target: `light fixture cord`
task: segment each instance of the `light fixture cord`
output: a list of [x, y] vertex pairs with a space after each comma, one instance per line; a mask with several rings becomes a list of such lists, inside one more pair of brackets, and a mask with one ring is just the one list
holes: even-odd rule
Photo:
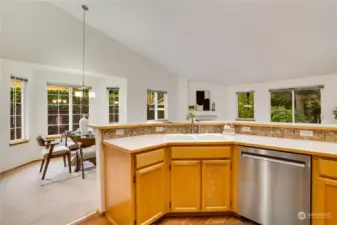
[[85, 65], [85, 46], [86, 48], [85, 44], [86, 40], [85, 38], [86, 20], [86, 7], [84, 6], [82, 6], [83, 10], [83, 36], [82, 49], [83, 51], [82, 58], [83, 56], [82, 60], [83, 64], [82, 65], [82, 98], [80, 98], [81, 107], [80, 108], [80, 114], [83, 118], [83, 105], [84, 91], [84, 87]]

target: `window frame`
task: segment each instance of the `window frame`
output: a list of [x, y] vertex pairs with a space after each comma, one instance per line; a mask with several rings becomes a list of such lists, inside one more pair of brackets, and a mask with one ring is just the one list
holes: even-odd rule
[[[164, 121], [168, 120], [168, 94], [166, 91], [154, 90], [148, 89], [146, 93], [146, 96], [147, 98], [149, 92], [152, 92], [154, 95], [154, 119], [148, 119], [148, 110], [146, 110], [146, 120], [149, 121]], [[158, 93], [160, 92], [164, 94], [164, 118], [158, 119], [158, 114], [159, 110], [158, 103]], [[146, 97], [146, 103], [146, 107], [148, 107], [148, 100]]]
[[[242, 91], [236, 92], [236, 120], [239, 121], [255, 121], [255, 91], [253, 90], [249, 91]], [[243, 118], [239, 117], [239, 94], [248, 94], [246, 93], [250, 93], [254, 94], [253, 99], [253, 118]]]
[[[269, 103], [270, 109], [269, 111], [270, 117], [269, 116], [270, 122], [277, 123], [291, 123], [310, 124], [322, 124], [323, 119], [324, 117], [322, 108], [323, 104], [323, 99], [322, 97], [324, 93], [324, 85], [317, 85], [315, 86], [307, 86], [301, 87], [274, 89], [270, 89], [269, 92], [269, 99], [270, 99]], [[319, 89], [320, 91], [321, 115], [320, 113], [321, 122], [319, 123], [304, 123], [296, 122], [296, 91], [305, 90], [313, 90], [318, 89]], [[290, 122], [282, 122], [272, 121], [272, 114], [271, 97], [271, 93], [280, 92], [287, 92], [287, 91], [291, 92], [292, 110], [292, 121]]]
[[[119, 123], [120, 119], [120, 112], [119, 107], [120, 99], [119, 101], [120, 95], [120, 88], [118, 87], [109, 87], [111, 88], [107, 88], [108, 100], [108, 118], [109, 124], [114, 124]], [[117, 90], [118, 94], [117, 92], [118, 98], [118, 103], [116, 104], [110, 104], [110, 93], [111, 91], [115, 91]], [[118, 112], [116, 113], [110, 112], [110, 107], [116, 107], [114, 106], [118, 106]], [[110, 121], [110, 116], [112, 115], [114, 119], [112, 120], [114, 121]], [[118, 119], [119, 120], [116, 120], [116, 116]], [[117, 113], [117, 116], [116, 115]]]
[[[16, 99], [17, 88], [15, 88], [14, 96], [13, 96], [15, 101], [13, 102], [12, 102], [12, 98], [9, 103], [10, 108], [12, 103], [14, 105], [13, 114], [10, 112], [9, 118], [10, 124], [9, 130], [10, 132], [10, 142], [16, 142], [24, 140], [26, 140], [28, 137], [26, 126], [27, 106], [26, 102], [27, 98], [27, 87], [28, 79], [19, 77], [17, 76], [11, 75], [10, 77], [10, 81], [11, 83], [14, 78], [15, 82], [20, 81], [22, 86], [21, 91], [21, 100], [20, 98], [21, 104], [21, 110], [20, 108], [21, 114], [20, 113], [21, 120], [20, 118], [21, 126], [17, 128], [17, 121], [16, 117], [17, 117], [16, 103], [17, 97]], [[21, 137], [17, 139], [17, 134], [16, 130], [18, 129], [21, 128]], [[14, 130], [14, 139], [11, 139], [11, 131]], [[11, 120], [13, 116], [13, 119], [14, 125], [12, 129], [11, 127]], [[10, 85], [10, 99], [12, 90]]]
[[[88, 113], [83, 113], [82, 110], [82, 100], [80, 104], [74, 104], [72, 99], [76, 96], [73, 93], [73, 89], [76, 88], [76, 89], [81, 88], [81, 86], [75, 85], [52, 83], [47, 82], [47, 125], [46, 127], [48, 136], [57, 135], [63, 134], [60, 131], [61, 127], [59, 126], [64, 125], [68, 126], [68, 130], [70, 131], [74, 131], [74, 125], [79, 125], [78, 123], [74, 123], [73, 118], [75, 116], [81, 115], [80, 116], [80, 118], [84, 114], [86, 115], [88, 120], [90, 120], [89, 114], [90, 114], [91, 99], [89, 98], [89, 93], [88, 95], [88, 105], [85, 104], [85, 106], [88, 106]], [[58, 108], [58, 113], [56, 114], [49, 114], [49, 109], [48, 94], [49, 96], [48, 90], [48, 86], [54, 86], [58, 87], [67, 88], [68, 90], [68, 123], [66, 124], [60, 124], [59, 120], [59, 116], [62, 115], [66, 115], [64, 114], [60, 114]], [[57, 120], [57, 124], [49, 124], [49, 116], [52, 115], [57, 115], [58, 119]], [[54, 127], [52, 126], [57, 126], [57, 130], [58, 130], [57, 134], [49, 134], [49, 127]], [[80, 113], [74, 113], [73, 110], [73, 106], [75, 105], [80, 105]], [[88, 91], [89, 92], [91, 88], [92, 87], [85, 87]]]

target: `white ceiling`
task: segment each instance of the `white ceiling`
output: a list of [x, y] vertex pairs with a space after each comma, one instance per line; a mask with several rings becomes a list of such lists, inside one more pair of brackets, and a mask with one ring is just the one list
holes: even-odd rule
[[333, 73], [337, 73], [337, 0], [217, 0], [198, 0], [143, 0], [97, 1], [56, 1], [54, 4], [81, 19], [82, 18], [81, 3], [89, 5], [88, 23], [134, 50], [180, 75], [197, 80], [202, 80], [230, 85], [251, 82], [309, 76]]

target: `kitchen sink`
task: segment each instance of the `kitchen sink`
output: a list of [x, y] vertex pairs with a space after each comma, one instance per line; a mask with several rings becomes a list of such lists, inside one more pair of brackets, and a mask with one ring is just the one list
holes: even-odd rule
[[170, 141], [227, 141], [232, 140], [232, 138], [231, 136], [215, 133], [206, 133], [202, 134], [166, 134], [165, 136], [165, 140]]
[[231, 136], [215, 133], [206, 133], [204, 134], [196, 134], [194, 135], [196, 139], [196, 140], [205, 141], [227, 141], [232, 140], [232, 137]]
[[189, 134], [166, 134], [165, 136], [165, 140], [170, 141], [195, 141], [195, 137], [194, 139], [193, 135]]

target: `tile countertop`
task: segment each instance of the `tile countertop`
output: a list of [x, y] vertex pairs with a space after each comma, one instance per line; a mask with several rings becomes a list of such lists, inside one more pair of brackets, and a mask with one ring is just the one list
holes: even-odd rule
[[103, 141], [103, 145], [108, 145], [129, 153], [137, 153], [159, 147], [165, 146], [169, 144], [172, 145], [182, 145], [184, 144], [189, 145], [208, 144], [212, 143], [213, 144], [236, 144], [260, 148], [264, 148], [283, 151], [306, 154], [312, 155], [332, 157], [337, 158], [337, 143], [315, 141], [280, 138], [265, 137], [259, 136], [235, 134], [233, 135], [228, 135], [228, 140], [218, 139], [220, 140], [211, 140], [207, 141], [203, 140], [166, 140], [165, 134], [159, 135], [152, 134], [154, 135], [145, 135], [112, 139]]

